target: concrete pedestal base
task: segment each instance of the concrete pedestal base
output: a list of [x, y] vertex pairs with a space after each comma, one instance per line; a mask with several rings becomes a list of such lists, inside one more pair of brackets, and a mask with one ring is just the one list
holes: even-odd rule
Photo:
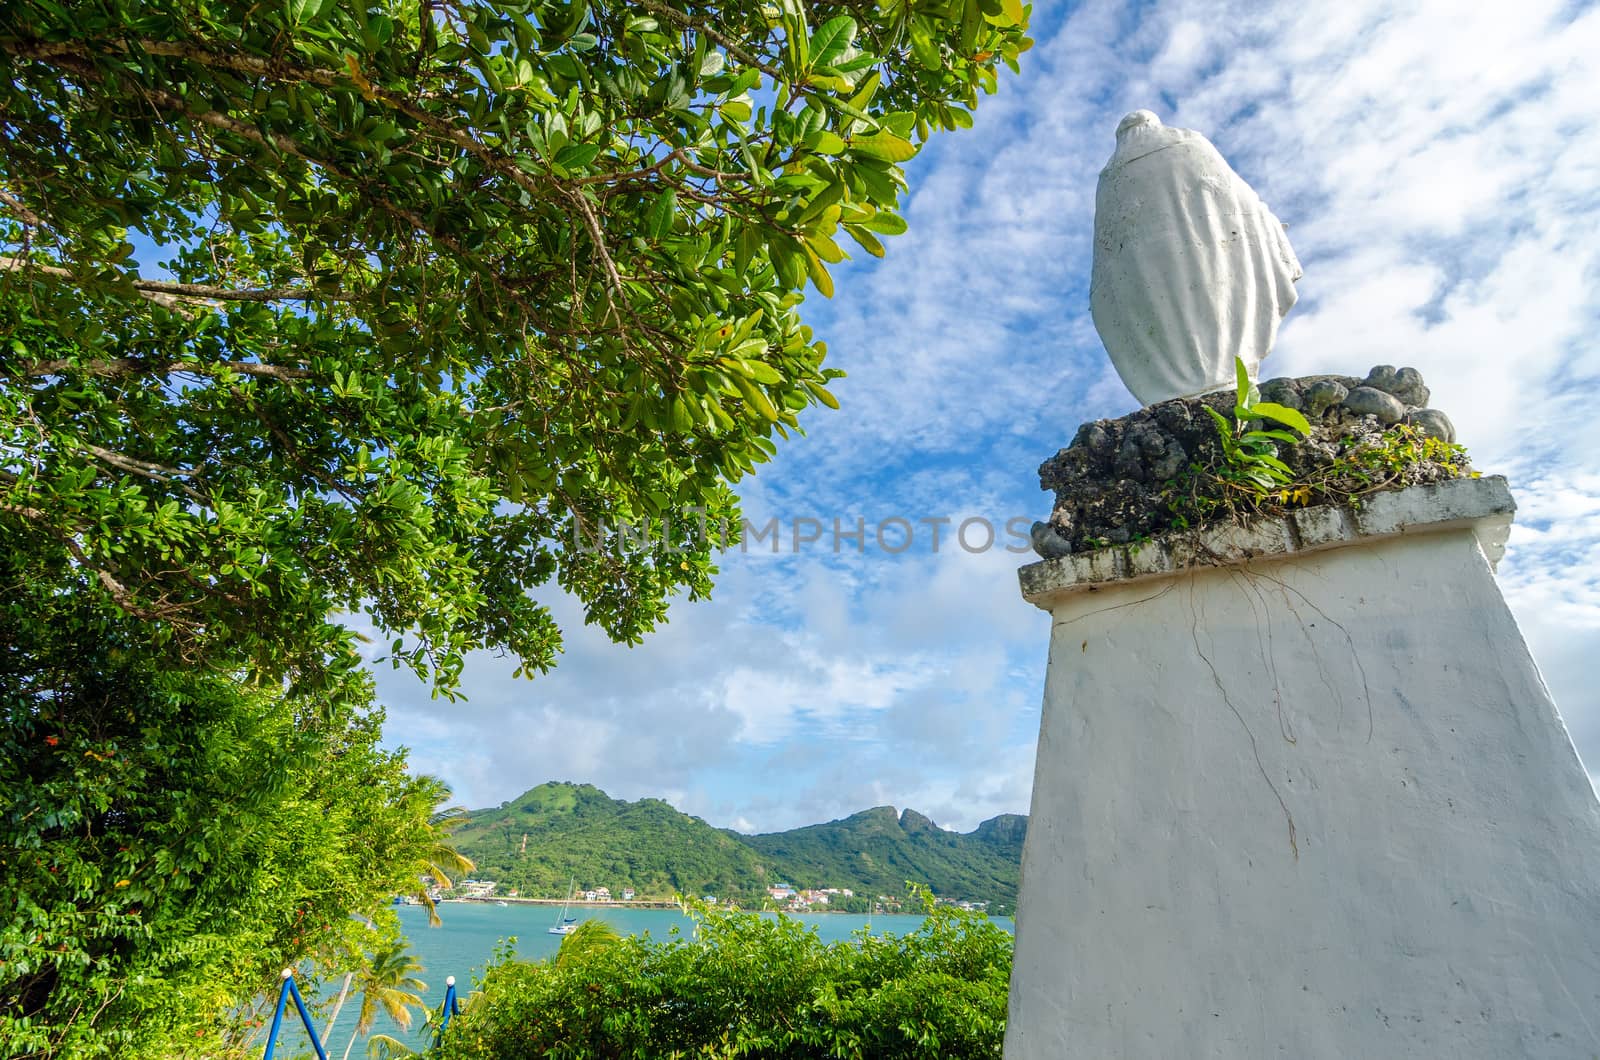
[[1237, 531], [1037, 564], [1023, 571], [1024, 594], [1054, 615], [1032, 814], [1025, 851], [1006, 1060], [1231, 1058], [1600, 1057], [1600, 804], [1491, 573], [1512, 511], [1503, 481], [1487, 479], [1405, 490], [1355, 513], [1319, 510]]

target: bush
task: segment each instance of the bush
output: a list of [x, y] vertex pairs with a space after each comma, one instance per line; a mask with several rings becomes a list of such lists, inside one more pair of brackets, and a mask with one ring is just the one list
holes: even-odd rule
[[417, 867], [436, 838], [428, 823], [438, 789], [404, 772], [404, 756], [380, 747], [381, 716], [365, 674], [331, 675], [320, 689], [246, 684], [231, 673], [169, 657], [146, 627], [99, 604], [58, 565], [0, 533], [0, 899], [0, 1056], [42, 1058], [260, 1056], [260, 1043], [244, 1049], [276, 998], [281, 967], [342, 970], [372, 935], [351, 913], [383, 918], [389, 895], [416, 886]]
[[980, 915], [939, 907], [915, 932], [899, 937], [858, 932], [848, 941], [824, 944], [813, 929], [784, 916], [691, 908], [697, 927], [692, 939], [675, 935], [662, 943], [637, 936], [563, 955], [557, 964], [504, 961], [491, 967], [435, 1054], [442, 1060], [539, 1057], [576, 1058], [748, 1057], [775, 1060], [823, 1058], [998, 1058], [1001, 1054], [1012, 952], [1012, 936]]

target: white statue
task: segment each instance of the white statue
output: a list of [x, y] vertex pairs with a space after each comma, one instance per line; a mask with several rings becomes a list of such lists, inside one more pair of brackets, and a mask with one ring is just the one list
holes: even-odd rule
[[1164, 126], [1152, 112], [1139, 109], [1119, 122], [1116, 148], [1098, 180], [1090, 304], [1095, 325], [1123, 382], [1144, 405], [1236, 386], [1235, 357], [1243, 359], [1252, 377], [1274, 343], [1279, 323], [1296, 301], [1294, 283], [1303, 273], [1282, 226], [1247, 183], [1234, 172], [1213, 145], [1197, 132]]

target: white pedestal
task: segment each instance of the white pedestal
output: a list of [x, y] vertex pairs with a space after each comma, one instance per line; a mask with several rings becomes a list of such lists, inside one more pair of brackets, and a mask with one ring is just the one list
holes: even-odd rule
[[1021, 572], [1025, 596], [1054, 616], [1031, 820], [1024, 857], [1006, 1060], [1231, 1058], [1600, 1057], [1600, 804], [1492, 575], [1513, 509], [1503, 480], [1482, 478], [1382, 495], [1356, 514], [1323, 508], [1254, 526], [1035, 564]]

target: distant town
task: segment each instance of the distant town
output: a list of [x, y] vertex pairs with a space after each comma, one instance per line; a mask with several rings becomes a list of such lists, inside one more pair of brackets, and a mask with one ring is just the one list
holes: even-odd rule
[[[435, 902], [464, 901], [478, 902], [499, 901], [533, 904], [627, 904], [646, 907], [675, 906], [676, 901], [658, 897], [639, 898], [633, 887], [622, 887], [615, 893], [606, 885], [575, 891], [569, 896], [523, 896], [518, 888], [504, 888], [495, 880], [464, 879], [448, 888], [425, 879], [427, 895]], [[797, 888], [787, 883], [779, 882], [767, 887], [764, 908], [791, 913], [857, 912], [896, 913], [903, 911], [904, 896], [876, 895], [864, 906], [851, 888]], [[987, 912], [990, 902], [936, 898], [937, 902], [971, 912]], [[700, 895], [700, 900], [709, 905], [722, 904], [724, 900], [718, 895]], [[404, 898], [401, 904], [416, 904], [416, 898]]]

